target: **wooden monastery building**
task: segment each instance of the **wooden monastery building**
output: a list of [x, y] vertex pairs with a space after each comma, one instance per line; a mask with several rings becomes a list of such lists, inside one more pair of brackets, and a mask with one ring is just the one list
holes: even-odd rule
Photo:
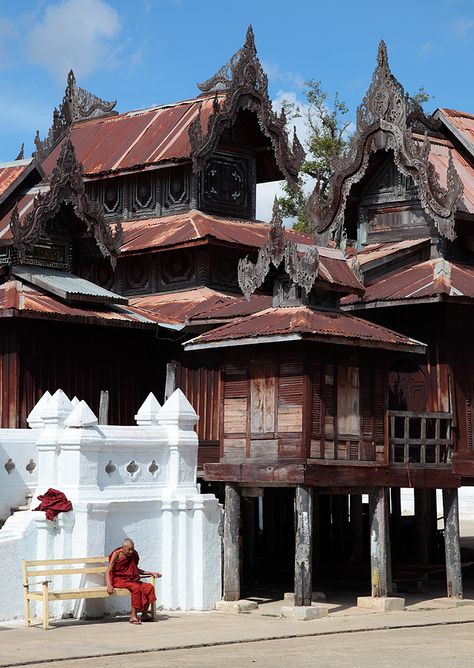
[[[448, 595], [462, 598], [457, 489], [474, 481], [472, 421], [474, 382], [472, 302], [474, 291], [474, 116], [443, 108], [428, 119], [391, 74], [382, 42], [372, 83], [358, 111], [356, 132], [346, 154], [335, 162], [327, 200], [322, 204], [315, 191], [308, 208], [316, 230], [315, 239], [284, 228], [277, 203], [270, 224], [255, 220], [257, 184], [285, 179], [294, 188], [305, 155], [295, 133], [289, 140], [285, 116], [274, 112], [250, 27], [244, 47], [213, 77], [199, 86], [199, 96], [182, 102], [123, 113], [78, 86], [72, 72], [47, 138], [36, 137], [34, 157], [0, 164], [0, 358], [2, 427], [24, 427], [32, 407], [45, 391], [60, 387], [98, 409], [100, 390], [110, 391], [109, 423], [132, 423], [135, 406], [152, 390], [160, 400], [179, 385], [199, 413], [200, 462], [202, 479], [225, 497], [224, 560], [224, 599], [235, 600], [241, 597], [241, 578], [247, 587], [259, 582], [289, 586], [294, 576], [296, 605], [310, 604], [313, 584], [336, 572], [362, 573], [362, 590], [368, 586], [370, 564], [373, 596], [388, 596], [401, 564], [413, 563], [412, 572], [424, 573], [444, 555], [438, 548], [436, 489], [443, 489]], [[400, 515], [400, 487], [415, 488], [415, 522], [410, 525]]]

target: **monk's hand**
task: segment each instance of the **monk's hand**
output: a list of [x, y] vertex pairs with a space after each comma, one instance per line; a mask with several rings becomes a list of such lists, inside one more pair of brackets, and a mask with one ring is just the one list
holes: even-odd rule
[[114, 594], [114, 587], [110, 585], [107, 588], [107, 593], [110, 595]]
[[150, 573], [153, 577], [157, 578], [161, 578], [161, 573], [157, 572], [152, 572]]

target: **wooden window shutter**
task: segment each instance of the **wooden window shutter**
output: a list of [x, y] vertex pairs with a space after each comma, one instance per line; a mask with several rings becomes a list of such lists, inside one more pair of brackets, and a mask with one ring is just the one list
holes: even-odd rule
[[302, 360], [297, 358], [290, 359], [280, 362], [280, 368], [278, 388], [278, 402], [281, 403], [302, 405], [303, 401], [303, 367]]
[[375, 369], [374, 376], [374, 432], [373, 437], [376, 442], [384, 442], [385, 407], [385, 385], [384, 380], [385, 376], [383, 368], [379, 367]]
[[224, 399], [233, 398], [247, 398], [247, 365], [229, 365], [231, 364], [225, 366], [224, 373]]
[[313, 364], [310, 373], [312, 391], [311, 410], [311, 434], [319, 437], [322, 432], [321, 424], [322, 412], [321, 387], [321, 366], [318, 364]]
[[371, 438], [373, 429], [372, 408], [372, 374], [370, 369], [363, 367], [360, 370], [360, 406], [362, 433], [363, 437]]

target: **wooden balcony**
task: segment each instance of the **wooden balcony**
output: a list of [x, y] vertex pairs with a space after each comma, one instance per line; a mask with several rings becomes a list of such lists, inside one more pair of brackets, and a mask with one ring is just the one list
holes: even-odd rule
[[453, 445], [452, 430], [452, 413], [439, 413], [400, 411], [388, 411], [390, 459], [390, 464], [414, 464], [430, 466], [445, 466], [450, 464], [452, 456]]

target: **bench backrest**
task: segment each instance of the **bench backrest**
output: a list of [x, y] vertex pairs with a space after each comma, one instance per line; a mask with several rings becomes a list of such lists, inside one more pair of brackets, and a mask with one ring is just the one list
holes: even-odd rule
[[[24, 560], [22, 564], [23, 576], [23, 585], [28, 586], [29, 582], [29, 578], [60, 575], [87, 574], [98, 574], [105, 573], [108, 562], [108, 558], [104, 556], [98, 557], [88, 557], [50, 560]], [[79, 564], [85, 564], [82, 568]]]

